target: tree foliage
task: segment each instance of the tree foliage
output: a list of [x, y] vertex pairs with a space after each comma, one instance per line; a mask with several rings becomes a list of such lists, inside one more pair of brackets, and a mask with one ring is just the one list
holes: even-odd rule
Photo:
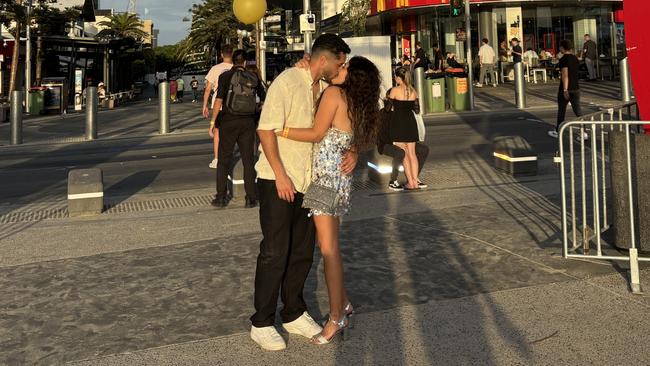
[[137, 14], [129, 13], [118, 13], [111, 16], [108, 21], [99, 22], [98, 25], [108, 27], [99, 32], [96, 37], [100, 39], [121, 39], [130, 38], [140, 43], [148, 34], [142, 29], [143, 23]]
[[345, 0], [342, 7], [341, 16], [341, 20], [339, 26], [339, 30], [351, 30], [355, 36], [363, 36], [365, 33], [367, 16], [370, 10], [371, 0]]
[[236, 39], [236, 31], [239, 24], [232, 11], [232, 0], [205, 0], [200, 4], [194, 4], [191, 10], [192, 14], [192, 25], [189, 35], [179, 44], [178, 52], [180, 57], [196, 52], [205, 52], [208, 57], [212, 56], [220, 49], [222, 44], [228, 39], [232, 40]]

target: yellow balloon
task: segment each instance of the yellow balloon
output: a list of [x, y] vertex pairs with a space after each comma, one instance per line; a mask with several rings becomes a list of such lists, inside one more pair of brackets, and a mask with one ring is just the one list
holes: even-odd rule
[[245, 24], [253, 24], [257, 22], [264, 16], [267, 9], [267, 5], [265, 0], [233, 0], [233, 10], [234, 14], [239, 21]]

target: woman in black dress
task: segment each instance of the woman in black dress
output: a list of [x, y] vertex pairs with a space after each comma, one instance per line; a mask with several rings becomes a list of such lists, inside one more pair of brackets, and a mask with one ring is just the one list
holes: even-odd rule
[[387, 110], [390, 111], [390, 135], [395, 145], [401, 148], [405, 151], [405, 156], [403, 164], [407, 181], [405, 189], [419, 189], [418, 178], [418, 172], [419, 170], [415, 147], [419, 139], [417, 122], [413, 113], [419, 113], [420, 109], [417, 92], [412, 86], [412, 82], [411, 73], [408, 68], [400, 67], [395, 72], [395, 80], [396, 86], [391, 89], [388, 96], [388, 106]]

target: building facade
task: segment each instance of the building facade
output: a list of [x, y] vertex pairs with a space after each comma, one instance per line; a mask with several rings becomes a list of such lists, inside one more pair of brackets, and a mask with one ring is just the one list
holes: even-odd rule
[[[559, 42], [564, 39], [570, 39], [578, 48], [582, 46], [584, 34], [589, 34], [598, 45], [599, 52], [603, 58], [620, 58], [625, 51], [623, 32], [622, 15], [623, 0], [533, 0], [523, 1], [501, 0], [469, 0], [471, 11], [471, 44], [474, 49], [478, 49], [481, 38], [487, 38], [496, 51], [501, 43], [516, 37], [522, 41], [524, 49], [546, 50], [555, 55], [559, 48]], [[376, 35], [392, 35], [394, 47], [392, 51], [394, 58], [412, 54], [412, 48], [415, 41], [420, 41], [428, 52], [434, 44], [438, 44], [443, 52], [454, 52], [460, 60], [465, 60], [465, 43], [462, 36], [466, 34], [464, 10], [460, 16], [452, 17], [449, 0], [372, 0], [371, 10], [368, 20], [368, 33]]]

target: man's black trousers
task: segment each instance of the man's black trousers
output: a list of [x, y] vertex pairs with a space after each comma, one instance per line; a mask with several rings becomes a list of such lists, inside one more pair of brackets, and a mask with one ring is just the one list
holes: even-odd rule
[[565, 98], [561, 90], [558, 94], [558, 109], [556, 130], [559, 132], [559, 128], [562, 122], [564, 122], [568, 103], [570, 102], [575, 115], [579, 117], [582, 115], [580, 103], [580, 90], [574, 91], [569, 91], [569, 101]]
[[300, 192], [296, 194], [294, 202], [290, 203], [279, 198], [276, 189], [275, 181], [259, 179], [258, 184], [260, 199], [260, 223], [263, 236], [257, 261], [255, 284], [254, 304], [256, 313], [250, 318], [254, 327], [265, 327], [274, 325], [279, 291], [284, 306], [280, 313], [284, 323], [293, 321], [302, 315], [307, 309], [303, 296], [304, 285], [312, 265], [315, 245], [315, 229], [312, 218], [308, 216], [309, 210], [302, 208], [303, 196]]
[[216, 179], [217, 193], [217, 197], [227, 197], [228, 175], [232, 166], [235, 144], [237, 144], [241, 157], [244, 173], [244, 183], [247, 199], [257, 199], [257, 193], [255, 183], [256, 176], [255, 167], [255, 142], [256, 130], [253, 115], [249, 119], [227, 120], [221, 121], [219, 128], [219, 142], [218, 159]]

